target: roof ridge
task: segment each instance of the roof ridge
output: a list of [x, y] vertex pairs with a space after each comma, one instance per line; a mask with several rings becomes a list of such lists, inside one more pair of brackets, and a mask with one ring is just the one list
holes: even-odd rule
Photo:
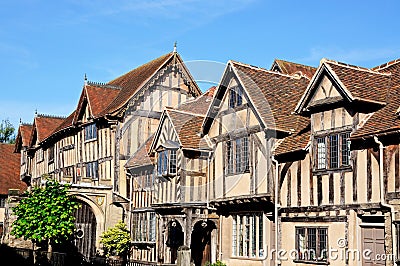
[[21, 121], [20, 126], [33, 126], [33, 124], [31, 123], [22, 122]]
[[37, 113], [36, 116], [36, 117], [47, 118], [63, 119], [67, 118], [67, 116], [56, 115], [52, 115], [48, 114]]
[[238, 64], [243, 66], [249, 68], [256, 70], [260, 70], [271, 74], [278, 75], [285, 77], [287, 77], [293, 79], [298, 79], [303, 78], [310, 79], [303, 75], [301, 75], [297, 76], [285, 74], [280, 72], [274, 71], [269, 70], [264, 68], [252, 65], [240, 62], [232, 60], [228, 60], [231, 62], [235, 64]]
[[398, 63], [400, 62], [400, 58], [393, 60], [377, 66], [370, 69], [375, 70], [377, 70], [375, 71], [381, 70], [393, 65]]
[[113, 85], [103, 82], [97, 82], [91, 81], [87, 81], [87, 85], [100, 88], [112, 89], [121, 90], [121, 88], [122, 87]]
[[280, 61], [292, 64], [296, 64], [297, 65], [311, 68], [315, 68], [315, 69], [318, 67], [315, 67], [299, 63], [291, 61], [283, 60], [284, 59], [279, 59], [275, 58], [275, 61]]
[[369, 68], [357, 66], [346, 63], [333, 60], [325, 58], [324, 57], [321, 61], [321, 63], [329, 63], [344, 67], [350, 68], [356, 70], [367, 72], [374, 74], [377, 74], [387, 76], [392, 75], [389, 73], [385, 73], [379, 72]]

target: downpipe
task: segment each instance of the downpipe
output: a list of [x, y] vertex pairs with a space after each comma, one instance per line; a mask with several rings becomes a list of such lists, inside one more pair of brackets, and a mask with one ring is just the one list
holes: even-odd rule
[[275, 265], [277, 266], [281, 265], [281, 262], [279, 258], [278, 259], [279, 249], [278, 245], [279, 243], [278, 239], [279, 235], [278, 228], [279, 230], [278, 221], [278, 212], [280, 207], [279, 202], [279, 163], [275, 158], [275, 156], [272, 156], [272, 160], [275, 165], [275, 186], [274, 197], [275, 201], [274, 208], [275, 231]]
[[[384, 150], [384, 146], [382, 142], [380, 141], [379, 140], [377, 136], [374, 136], [374, 139], [375, 143], [379, 145], [379, 166], [380, 188], [380, 204], [384, 207], [389, 208], [391, 213], [391, 217], [392, 237], [392, 251], [393, 253], [397, 253], [396, 232], [396, 228], [394, 223], [395, 215], [395, 211], [393, 205], [387, 203], [385, 199], [384, 182], [384, 161], [383, 163], [384, 158], [383, 154]], [[397, 263], [395, 261], [399, 258], [394, 258], [396, 259], [392, 262], [395, 264]]]

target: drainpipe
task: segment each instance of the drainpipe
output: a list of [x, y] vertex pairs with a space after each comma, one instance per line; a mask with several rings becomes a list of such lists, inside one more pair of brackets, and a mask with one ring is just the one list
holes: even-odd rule
[[390, 209], [391, 213], [391, 217], [392, 237], [392, 253], [396, 252], [397, 245], [396, 240], [396, 228], [394, 222], [393, 222], [395, 218], [395, 213], [394, 206], [387, 203], [386, 203], [384, 191], [384, 164], [383, 160], [384, 158], [383, 154], [384, 150], [384, 146], [382, 142], [379, 141], [377, 136], [374, 136], [374, 139], [375, 143], [379, 145], [379, 167], [380, 187], [380, 204], [384, 207], [386, 207]]
[[272, 156], [272, 160], [275, 165], [276, 170], [275, 171], [275, 192], [274, 196], [275, 200], [274, 208], [275, 231], [275, 265], [281, 265], [281, 262], [278, 257], [278, 242], [279, 244], [278, 237], [278, 228], [279, 230], [278, 221], [278, 212], [280, 207], [279, 204], [279, 195], [278, 197], [279, 191], [279, 163], [275, 158], [275, 156]]

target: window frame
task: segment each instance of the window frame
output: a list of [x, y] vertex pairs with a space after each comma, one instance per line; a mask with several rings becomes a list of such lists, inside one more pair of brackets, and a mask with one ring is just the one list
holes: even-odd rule
[[[295, 226], [295, 247], [297, 258], [296, 256], [295, 262], [316, 263], [328, 263], [328, 250], [329, 246], [328, 231], [328, 226]], [[299, 237], [300, 236], [299, 231], [303, 230], [304, 237], [301, 241]], [[304, 255], [305, 257], [300, 258], [302, 251], [299, 249], [302, 248], [305, 254]], [[313, 234], [312, 236], [311, 231], [315, 230], [314, 238], [312, 238]], [[300, 241], [304, 242], [302, 244], [306, 247], [300, 247]], [[323, 247], [321, 250], [321, 244], [323, 240]], [[310, 252], [314, 249], [311, 248], [315, 248], [314, 253]], [[325, 250], [325, 256], [321, 253]], [[314, 243], [308, 243], [314, 240]], [[316, 257], [309, 257], [313, 255]], [[313, 246], [310, 248], [311, 244]], [[324, 234], [321, 233], [324, 232]]]
[[350, 169], [351, 167], [351, 160], [350, 137], [351, 130], [341, 130], [323, 134], [319, 133], [314, 134], [313, 148], [314, 156], [314, 162], [313, 167], [314, 171], [330, 171]]
[[229, 89], [228, 102], [228, 107], [231, 109], [243, 105], [243, 91], [241, 87], [237, 86], [234, 86]]
[[264, 227], [263, 229], [264, 223], [264, 212], [256, 212], [254, 213], [240, 213], [232, 215], [232, 229], [231, 233], [232, 237], [231, 252], [231, 257], [237, 258], [256, 259], [262, 259], [264, 256]]
[[178, 157], [177, 149], [163, 149], [157, 152], [157, 175], [160, 176], [173, 176], [177, 175], [178, 168], [177, 163], [177, 155]]
[[134, 212], [132, 215], [132, 224], [131, 228], [132, 234], [132, 239], [133, 243], [156, 243], [156, 212], [145, 211], [147, 212]]
[[96, 123], [91, 123], [84, 126], [84, 141], [87, 142], [95, 140], [97, 140], [97, 128]]
[[86, 178], [91, 178], [93, 182], [94, 181], [98, 181], [99, 179], [99, 168], [98, 161], [93, 161], [91, 162], [87, 162], [86, 165]]
[[225, 143], [226, 151], [225, 149], [226, 155], [226, 162], [225, 172], [227, 176], [241, 174], [250, 172], [250, 157], [249, 140], [249, 136], [244, 136], [244, 137], [233, 139], [227, 140]]

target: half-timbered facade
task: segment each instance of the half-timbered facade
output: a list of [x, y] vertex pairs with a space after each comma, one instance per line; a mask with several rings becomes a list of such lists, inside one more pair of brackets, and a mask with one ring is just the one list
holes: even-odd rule
[[[156, 130], [163, 108], [168, 105], [175, 106], [182, 102], [202, 94], [178, 54], [174, 51], [147, 63], [107, 83], [96, 83], [85, 80], [81, 95], [76, 109], [66, 118], [37, 115], [34, 121], [28, 151], [23, 157], [32, 164], [21, 164], [21, 172], [25, 181], [32, 185], [42, 185], [47, 177], [72, 184], [71, 193], [75, 194], [83, 206], [75, 213], [77, 230], [75, 244], [82, 255], [92, 257], [101, 247], [99, 242], [101, 233], [119, 220], [130, 220], [130, 211], [137, 206], [128, 204], [132, 201], [129, 185], [130, 176], [127, 177], [124, 167], [127, 161], [148, 139]], [[22, 146], [17, 150], [23, 152]]]
[[211, 260], [211, 249], [216, 247], [217, 242], [215, 217], [209, 214], [208, 206], [207, 179], [207, 172], [210, 153], [210, 149], [206, 141], [200, 137], [201, 125], [210, 102], [214, 89], [214, 87], [198, 98], [179, 105], [176, 109], [168, 108], [163, 111], [159, 126], [156, 132], [150, 148], [150, 153], [154, 158], [155, 165], [154, 196], [151, 206], [158, 218], [157, 231], [157, 243], [158, 261], [165, 263], [175, 263], [177, 258], [177, 251], [180, 246], [184, 245], [191, 248], [192, 260], [196, 265], [203, 265]]
[[[280, 164], [279, 224], [280, 248], [286, 251], [294, 250], [293, 254], [286, 253], [281, 261], [282, 265], [305, 265], [311, 263], [326, 263], [336, 265], [393, 265], [392, 259], [387, 258], [393, 251], [391, 223], [395, 218], [385, 197], [388, 184], [388, 172], [382, 170], [391, 168], [383, 162], [389, 153], [380, 153], [384, 148], [379, 139], [368, 128], [375, 111], [384, 108], [387, 112], [391, 104], [387, 100], [397, 92], [392, 87], [393, 73], [362, 68], [323, 59], [320, 65], [294, 110], [299, 114], [310, 119], [298, 124], [298, 129], [283, 141], [275, 151], [275, 156]], [[370, 257], [363, 257], [363, 250], [371, 250]], [[370, 134], [361, 138], [359, 131], [366, 130]], [[386, 257], [380, 260], [375, 259], [374, 255]], [[385, 160], [390, 163], [392, 154]], [[331, 250], [336, 252], [332, 258]], [[392, 125], [393, 122], [381, 121]]]

